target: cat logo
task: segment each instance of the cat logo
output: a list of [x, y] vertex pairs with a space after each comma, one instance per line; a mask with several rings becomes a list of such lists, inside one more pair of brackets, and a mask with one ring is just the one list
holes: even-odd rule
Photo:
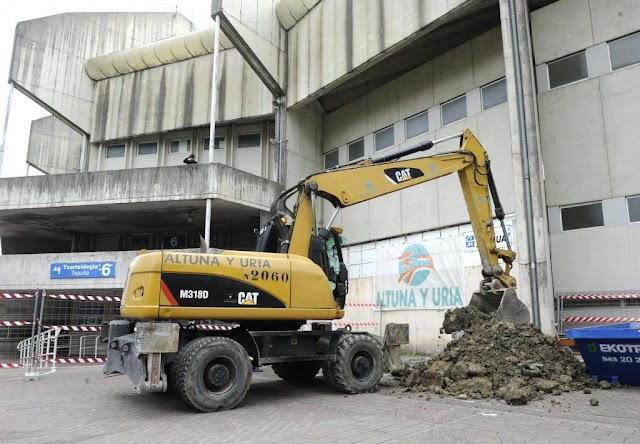
[[258, 297], [259, 293], [257, 292], [239, 292], [238, 295], [238, 304], [241, 305], [257, 305], [258, 303]]
[[414, 168], [390, 168], [384, 170], [385, 175], [390, 182], [397, 185], [398, 184], [418, 178], [424, 176], [424, 173], [420, 169]]

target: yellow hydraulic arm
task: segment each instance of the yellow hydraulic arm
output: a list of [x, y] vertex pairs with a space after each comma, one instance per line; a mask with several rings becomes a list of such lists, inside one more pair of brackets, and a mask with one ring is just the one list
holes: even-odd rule
[[[530, 322], [528, 310], [515, 295], [516, 281], [510, 274], [515, 255], [508, 244], [508, 249], [499, 249], [496, 245], [490, 199], [494, 202], [497, 217], [502, 224], [504, 234], [504, 212], [501, 206], [491, 172], [489, 157], [480, 143], [470, 130], [439, 140], [427, 142], [391, 155], [334, 168], [307, 177], [281, 195], [272, 208], [273, 213], [283, 212], [283, 207], [294, 220], [290, 231], [280, 226], [285, 245], [282, 252], [309, 257], [312, 236], [318, 234], [316, 199], [320, 197], [329, 201], [338, 209], [353, 205], [457, 172], [481, 258], [483, 279], [478, 292], [474, 293], [471, 304], [487, 312], [499, 311], [500, 317], [520, 322]], [[400, 159], [414, 153], [432, 148], [434, 144], [459, 137], [461, 142], [458, 150], [418, 158]], [[293, 211], [287, 210], [285, 201], [297, 192], [297, 201]], [[507, 303], [516, 307], [506, 308]], [[524, 309], [528, 318], [524, 321]]]

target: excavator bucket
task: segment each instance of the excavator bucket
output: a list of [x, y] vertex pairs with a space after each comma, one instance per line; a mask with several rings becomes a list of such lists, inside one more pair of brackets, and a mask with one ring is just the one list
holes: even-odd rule
[[500, 292], [495, 293], [491, 292], [474, 292], [469, 305], [475, 307], [481, 311], [488, 314], [495, 314], [496, 320], [503, 320], [514, 323], [530, 323], [531, 316], [528, 308], [522, 301], [518, 299], [515, 288], [510, 288]]

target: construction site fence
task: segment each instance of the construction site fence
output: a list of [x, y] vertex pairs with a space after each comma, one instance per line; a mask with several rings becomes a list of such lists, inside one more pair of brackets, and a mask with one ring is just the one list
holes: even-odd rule
[[626, 322], [640, 322], [640, 291], [625, 291], [623, 292], [590, 292], [556, 293], [555, 298], [556, 323], [559, 334], [565, 334], [567, 329], [603, 325]]
[[26, 291], [0, 291], [0, 362], [10, 362], [20, 359], [19, 342], [35, 336], [37, 331], [58, 329], [57, 346], [57, 356], [67, 358], [89, 356], [95, 358], [106, 356], [106, 347], [98, 341], [102, 321], [109, 321], [120, 318], [119, 312], [122, 289], [81, 289], [49, 291], [45, 289]]

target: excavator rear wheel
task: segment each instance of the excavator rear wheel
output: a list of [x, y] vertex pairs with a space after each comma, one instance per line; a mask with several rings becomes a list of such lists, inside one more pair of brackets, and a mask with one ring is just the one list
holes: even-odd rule
[[317, 375], [322, 364], [322, 361], [302, 361], [300, 362], [279, 363], [271, 365], [272, 367], [277, 376], [278, 376], [285, 381], [292, 383], [305, 384], [312, 383]]
[[383, 354], [381, 346], [371, 336], [364, 334], [345, 334], [339, 341], [336, 354], [336, 360], [332, 362], [326, 362], [323, 367], [324, 380], [335, 390], [350, 394], [372, 392], [377, 388], [383, 373]]
[[189, 405], [203, 412], [209, 412], [232, 409], [243, 400], [250, 386], [252, 373], [249, 356], [245, 349], [237, 342], [225, 337], [203, 337], [189, 343], [179, 351], [172, 366], [172, 378], [174, 382], [174, 387], [180, 398]]

